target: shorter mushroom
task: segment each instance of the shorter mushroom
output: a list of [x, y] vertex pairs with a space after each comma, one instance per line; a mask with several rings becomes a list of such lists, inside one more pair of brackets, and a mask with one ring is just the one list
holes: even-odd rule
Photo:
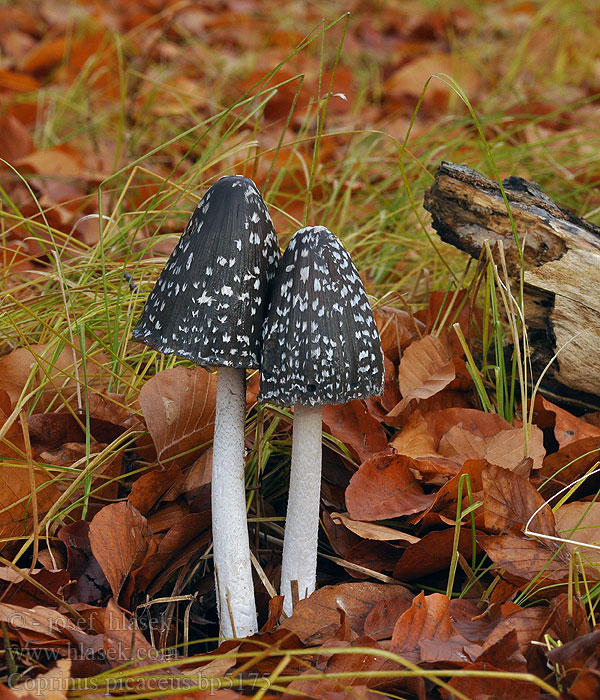
[[259, 401], [294, 407], [294, 422], [290, 482], [283, 552], [281, 589], [286, 614], [291, 615], [293, 606], [292, 582], [297, 582], [299, 599], [307, 597], [315, 590], [322, 453], [322, 405], [343, 403], [382, 393], [384, 377], [383, 354], [375, 320], [361, 280], [349, 254], [338, 239], [324, 226], [301, 228], [292, 239], [279, 264], [264, 330]]
[[149, 297], [132, 336], [162, 352], [188, 358], [200, 366], [218, 366], [215, 425], [213, 449], [212, 494], [213, 554], [221, 632], [224, 637], [245, 637], [257, 631], [257, 624], [247, 525], [244, 473], [244, 442], [246, 386], [246, 368], [258, 368], [261, 351], [262, 329], [270, 287], [280, 258], [279, 246], [267, 208], [255, 184], [243, 176], [222, 177], [208, 190], [194, 212]]

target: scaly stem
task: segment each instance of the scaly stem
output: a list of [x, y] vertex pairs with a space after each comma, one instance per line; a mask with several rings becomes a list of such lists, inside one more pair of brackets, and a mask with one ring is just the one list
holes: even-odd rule
[[315, 590], [320, 499], [322, 453], [322, 406], [304, 406], [296, 404], [294, 408], [294, 419], [291, 468], [283, 552], [281, 583], [281, 593], [284, 597], [284, 611], [291, 616], [293, 606], [291, 581], [298, 581], [299, 600], [307, 597]]
[[244, 471], [245, 386], [245, 370], [220, 367], [217, 373], [217, 387], [212, 476], [212, 511], [213, 551], [221, 638], [248, 637], [257, 631], [257, 621], [251, 565], [247, 522]]

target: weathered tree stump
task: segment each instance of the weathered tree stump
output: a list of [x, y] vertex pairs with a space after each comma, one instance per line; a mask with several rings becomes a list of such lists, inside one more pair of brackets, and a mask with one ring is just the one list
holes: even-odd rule
[[[559, 350], [558, 358], [552, 363], [548, 376], [554, 382], [550, 390], [566, 398], [576, 399], [583, 406], [598, 407], [600, 394], [600, 228], [560, 208], [534, 183], [518, 177], [508, 177], [503, 183], [522, 247], [524, 264], [524, 303], [534, 370], [539, 373]], [[517, 281], [521, 272], [522, 262], [499, 185], [466, 166], [442, 162], [431, 188], [425, 193], [424, 206], [432, 214], [433, 226], [443, 240], [479, 259], [486, 239], [493, 249], [502, 240], [509, 273]]]

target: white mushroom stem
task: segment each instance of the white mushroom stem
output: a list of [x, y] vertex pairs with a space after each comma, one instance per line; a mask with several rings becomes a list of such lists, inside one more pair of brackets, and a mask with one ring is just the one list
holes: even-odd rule
[[322, 453], [322, 407], [296, 404], [294, 408], [294, 416], [291, 471], [284, 540], [281, 580], [281, 593], [284, 597], [284, 611], [289, 616], [293, 610], [292, 582], [297, 580], [298, 590], [298, 599], [306, 598], [315, 590], [320, 500]]
[[248, 637], [257, 631], [257, 621], [248, 536], [244, 470], [245, 386], [245, 370], [220, 367], [217, 373], [217, 387], [212, 476], [212, 516], [213, 550], [221, 638]]

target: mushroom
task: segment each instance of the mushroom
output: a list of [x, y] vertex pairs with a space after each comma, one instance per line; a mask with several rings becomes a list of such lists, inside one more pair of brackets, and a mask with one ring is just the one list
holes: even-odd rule
[[133, 337], [162, 352], [190, 359], [198, 365], [218, 367], [215, 424], [213, 446], [212, 501], [213, 552], [221, 637], [245, 637], [257, 631], [257, 624], [248, 535], [244, 474], [244, 433], [246, 409], [246, 368], [258, 368], [261, 353], [262, 329], [270, 289], [280, 257], [278, 242], [267, 208], [255, 184], [243, 176], [228, 176], [220, 179], [208, 190], [194, 212], [146, 302], [141, 316], [133, 332]]
[[323, 226], [302, 228], [295, 233], [279, 264], [264, 330], [259, 401], [294, 407], [294, 420], [290, 482], [283, 551], [281, 592], [284, 596], [284, 611], [291, 616], [293, 605], [292, 582], [297, 582], [299, 599], [307, 597], [315, 590], [322, 453], [322, 404], [339, 404], [382, 393], [384, 376], [383, 355], [375, 320], [361, 280], [350, 256], [336, 236]]

